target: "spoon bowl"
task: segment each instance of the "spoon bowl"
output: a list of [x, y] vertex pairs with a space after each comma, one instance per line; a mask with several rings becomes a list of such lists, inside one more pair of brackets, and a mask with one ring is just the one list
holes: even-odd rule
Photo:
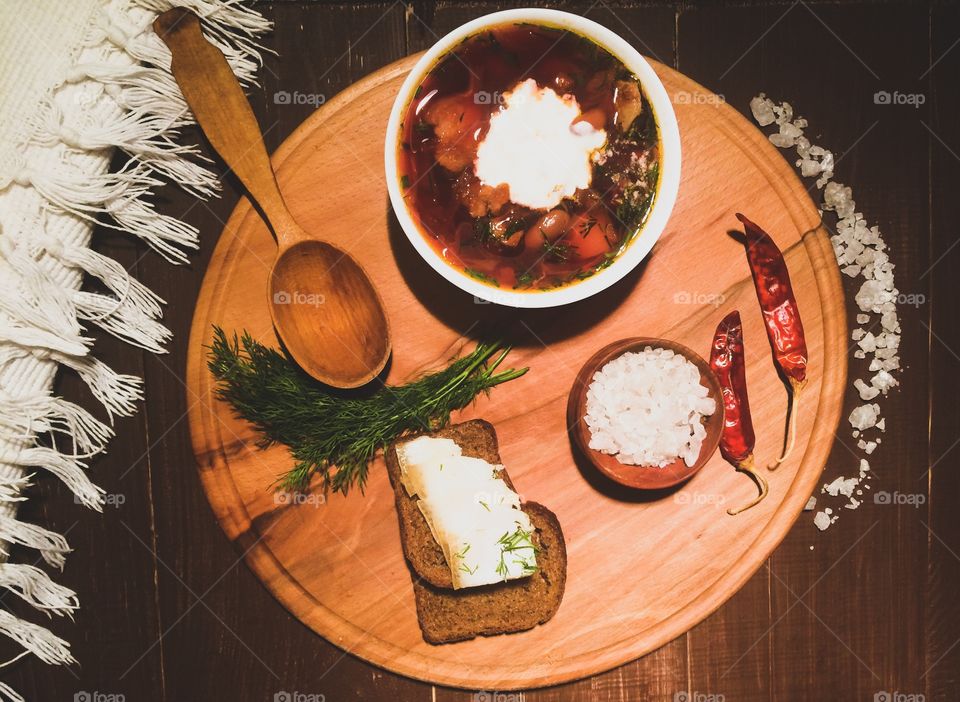
[[342, 388], [354, 388], [364, 385], [383, 370], [390, 353], [388, 323], [376, 290], [356, 260], [347, 253], [323, 241], [303, 239], [281, 250], [270, 274], [268, 302], [274, 327], [283, 331], [283, 340], [288, 352], [307, 373], [327, 384]]

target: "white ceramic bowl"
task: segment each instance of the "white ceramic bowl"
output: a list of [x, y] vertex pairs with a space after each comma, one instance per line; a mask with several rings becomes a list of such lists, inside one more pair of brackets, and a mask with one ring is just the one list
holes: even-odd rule
[[[429, 265], [453, 285], [478, 298], [494, 303], [517, 308], [538, 308], [558, 306], [582, 300], [606, 289], [624, 277], [642, 261], [653, 247], [666, 225], [677, 195], [680, 178], [681, 151], [678, 127], [671, 100], [651, 66], [627, 41], [603, 26], [577, 15], [551, 9], [515, 9], [493, 13], [466, 23], [442, 38], [421, 57], [405, 80], [393, 105], [386, 132], [385, 153], [386, 180], [393, 209], [410, 242]], [[496, 288], [476, 280], [444, 260], [430, 244], [411, 213], [402, 193], [397, 160], [401, 137], [401, 122], [418, 86], [435, 65], [462, 41], [490, 27], [517, 22], [525, 22], [568, 30], [587, 38], [609, 51], [637, 77], [650, 104], [659, 130], [661, 161], [657, 190], [652, 207], [639, 233], [611, 265], [583, 281], [547, 291], [519, 291]]]

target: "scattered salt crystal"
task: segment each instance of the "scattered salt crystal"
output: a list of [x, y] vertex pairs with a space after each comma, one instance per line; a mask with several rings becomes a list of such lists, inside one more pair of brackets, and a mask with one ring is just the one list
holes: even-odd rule
[[801, 170], [801, 174], [806, 177], [810, 177], [818, 175], [822, 169], [820, 163], [813, 159], [800, 159], [797, 164]]
[[862, 405], [854, 409], [849, 416], [849, 421], [852, 426], [861, 431], [875, 426], [877, 421], [879, 410], [879, 405], [875, 403]]
[[844, 220], [854, 215], [855, 203], [852, 198], [852, 190], [849, 186], [845, 186], [835, 182], [829, 182], [824, 189], [824, 205], [826, 209], [835, 211], [840, 219]]
[[769, 137], [770, 142], [775, 146], [782, 148], [788, 147], [794, 145], [795, 139], [781, 133], [771, 134]]
[[898, 381], [887, 371], [881, 370], [871, 379], [871, 385], [885, 395], [886, 395], [890, 388], [898, 385]]
[[883, 285], [878, 280], [868, 279], [862, 284], [860, 289], [855, 296], [855, 300], [860, 309], [865, 312], [872, 312], [879, 313], [881, 304], [891, 295], [890, 291], [885, 290]]
[[[754, 116], [761, 127], [776, 123], [777, 132], [769, 136], [770, 142], [782, 148], [794, 148], [797, 158], [795, 162], [804, 177], [816, 177], [816, 187], [823, 190], [821, 210], [835, 212], [837, 219], [835, 233], [830, 240], [838, 264], [845, 275], [862, 281], [854, 298], [859, 310], [855, 322], [862, 327], [872, 323], [869, 313], [880, 314], [880, 331], [867, 332], [864, 328], [853, 329], [851, 337], [857, 345], [853, 352], [855, 359], [868, 360], [869, 373], [873, 373], [869, 384], [858, 378], [853, 384], [865, 404], [853, 410], [849, 419], [858, 449], [870, 456], [882, 440], [860, 439], [861, 432], [874, 427], [882, 433], [886, 428], [885, 419], [880, 416], [880, 405], [868, 403], [899, 383], [892, 373], [901, 369], [899, 350], [901, 328], [897, 311], [897, 301], [900, 295], [894, 280], [894, 265], [890, 260], [887, 246], [877, 226], [870, 226], [856, 207], [851, 187], [833, 181], [835, 160], [832, 152], [811, 142], [804, 134], [808, 120], [794, 117], [794, 109], [788, 102], [776, 103], [761, 93], [749, 103]], [[854, 509], [862, 503], [850, 494], [840, 492], [840, 487], [853, 490], [859, 482], [865, 490], [872, 487], [866, 482], [871, 476], [869, 462], [861, 458], [858, 478], [839, 478], [829, 485], [849, 498], [845, 508]], [[825, 530], [837, 517], [828, 508], [814, 516], [814, 522], [819, 529]]]
[[816, 507], [817, 499], [815, 496], [811, 496], [808, 500], [804, 507], [804, 511], [812, 511]]
[[[838, 477], [832, 482], [823, 486], [822, 491], [832, 496], [842, 495], [847, 497], [851, 496], [858, 483], [857, 478], [850, 478], [846, 479], [842, 477]], [[824, 510], [829, 514], [833, 513], [830, 507]]]
[[869, 401], [880, 395], [880, 390], [874, 386], [868, 385], [861, 379], [857, 378], [854, 382], [854, 386], [858, 391], [861, 399], [865, 401]]
[[750, 103], [750, 108], [755, 119], [760, 126], [767, 126], [773, 123], [775, 119], [773, 108], [773, 102], [766, 98], [762, 93], [758, 96], [753, 98]]
[[778, 105], [774, 104], [773, 109], [776, 116], [775, 122], [779, 125], [792, 121], [793, 116], [793, 108], [788, 102], [784, 101]]

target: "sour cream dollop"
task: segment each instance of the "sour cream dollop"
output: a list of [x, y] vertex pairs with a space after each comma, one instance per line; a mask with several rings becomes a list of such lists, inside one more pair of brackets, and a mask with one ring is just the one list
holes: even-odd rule
[[475, 165], [475, 173], [482, 183], [495, 187], [501, 184], [508, 184], [511, 202], [534, 209], [551, 209], [580, 189], [590, 187], [592, 156], [605, 144], [607, 137], [605, 130], [595, 128], [585, 121], [574, 123], [581, 114], [581, 108], [573, 95], [558, 95], [552, 88], [540, 88], [534, 79], [526, 79], [502, 95], [502, 107], [491, 116], [488, 133], [479, 145]]

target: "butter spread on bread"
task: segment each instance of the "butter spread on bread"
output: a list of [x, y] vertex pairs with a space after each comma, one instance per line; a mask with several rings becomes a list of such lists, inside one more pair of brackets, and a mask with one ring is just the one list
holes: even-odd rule
[[503, 466], [463, 455], [460, 446], [450, 439], [421, 436], [396, 447], [401, 482], [407, 494], [414, 498], [449, 566], [454, 589], [486, 585], [526, 577], [536, 572], [536, 547], [533, 540], [534, 529], [528, 516], [520, 507], [520, 496], [502, 479]]

